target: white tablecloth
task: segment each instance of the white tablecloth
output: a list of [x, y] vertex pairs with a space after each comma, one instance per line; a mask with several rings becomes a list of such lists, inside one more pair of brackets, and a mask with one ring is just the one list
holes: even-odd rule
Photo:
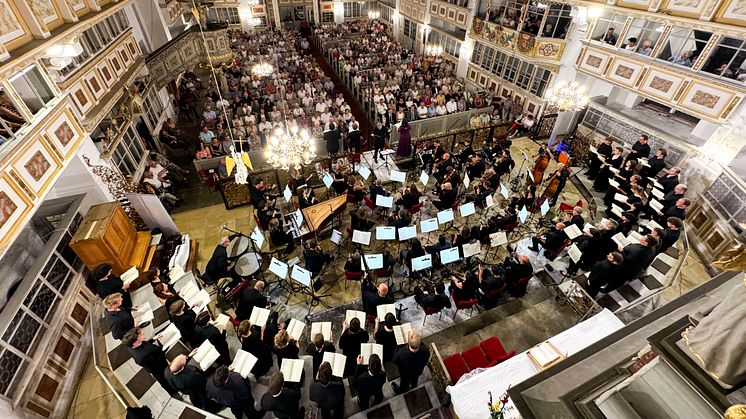
[[[498, 400], [510, 386], [517, 384], [541, 371], [532, 362], [525, 351], [493, 367], [478, 372], [474, 371], [460, 380], [457, 384], [447, 387], [446, 391], [450, 394], [454, 409], [460, 419], [470, 419], [489, 418], [488, 402], [489, 398], [488, 391], [492, 392], [494, 403]], [[547, 340], [568, 357], [621, 328], [625, 325], [612, 313], [605, 308], [601, 313]], [[516, 418], [520, 417], [514, 406], [507, 418]]]

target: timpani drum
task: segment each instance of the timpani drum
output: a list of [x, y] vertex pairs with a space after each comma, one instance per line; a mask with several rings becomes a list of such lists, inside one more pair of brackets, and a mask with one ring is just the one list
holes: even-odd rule
[[226, 250], [227, 252], [227, 258], [231, 259], [239, 257], [245, 254], [249, 247], [250, 242], [248, 237], [242, 236], [238, 236], [231, 240]]
[[235, 271], [239, 276], [243, 277], [247, 277], [252, 275], [259, 271], [262, 261], [262, 256], [256, 253], [250, 252], [239, 257], [235, 264]]

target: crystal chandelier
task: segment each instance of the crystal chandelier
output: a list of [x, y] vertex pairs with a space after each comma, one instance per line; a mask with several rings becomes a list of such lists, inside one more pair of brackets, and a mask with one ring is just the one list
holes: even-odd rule
[[436, 56], [441, 55], [443, 51], [442, 47], [438, 45], [433, 45], [431, 44], [426, 46], [425, 51], [425, 55], [429, 55]]
[[268, 147], [265, 155], [269, 164], [274, 168], [288, 171], [291, 167], [298, 170], [304, 165], [309, 165], [316, 156], [314, 142], [306, 129], [300, 129], [294, 125], [288, 127], [287, 122], [285, 128], [278, 128], [271, 134], [268, 143]]
[[588, 105], [589, 99], [588, 97], [582, 94], [583, 88], [580, 88], [576, 82], [559, 81], [554, 88], [547, 90], [545, 99], [549, 107], [555, 109], [559, 112], [570, 111], [578, 111], [583, 109]]
[[272, 65], [266, 62], [261, 62], [254, 65], [251, 70], [253, 75], [260, 77], [268, 77], [273, 73], [274, 69]]

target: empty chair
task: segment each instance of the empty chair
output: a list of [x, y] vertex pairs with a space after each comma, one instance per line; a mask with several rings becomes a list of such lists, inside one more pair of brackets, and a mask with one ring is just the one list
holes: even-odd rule
[[515, 350], [509, 351], [511, 352], [506, 352], [500, 340], [495, 335], [481, 342], [479, 346], [483, 351], [487, 357], [490, 362], [496, 364], [510, 358], [516, 354]]

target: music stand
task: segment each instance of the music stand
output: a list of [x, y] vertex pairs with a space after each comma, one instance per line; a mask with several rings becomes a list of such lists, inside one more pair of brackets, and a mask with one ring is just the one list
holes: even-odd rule
[[392, 149], [384, 149], [379, 152], [379, 155], [383, 157], [384, 160], [385, 161], [376, 168], [386, 167], [390, 172], [391, 168], [391, 167], [388, 160], [388, 156], [393, 154], [396, 152]]
[[523, 159], [519, 168], [518, 173], [514, 179], [512, 175], [512, 171], [509, 175], [509, 182], [512, 192], [516, 193], [520, 190], [519, 185], [522, 179], [524, 174], [524, 170], [523, 170], [525, 163], [529, 160], [527, 154], [521, 149], [521, 154], [523, 155]]

